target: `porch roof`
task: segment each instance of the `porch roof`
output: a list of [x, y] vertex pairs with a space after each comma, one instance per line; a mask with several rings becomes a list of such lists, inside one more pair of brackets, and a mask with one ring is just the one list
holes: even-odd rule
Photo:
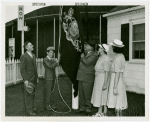
[[[56, 17], [57, 16], [58, 18], [59, 14], [59, 10], [60, 6], [48, 6], [46, 7], [45, 7], [32, 11], [31, 12], [24, 15], [25, 22], [26, 21], [30, 21], [30, 20], [32, 21], [34, 19], [41, 19], [41, 21], [45, 21], [46, 18], [50, 20], [52, 20], [51, 17], [54, 16]], [[104, 14], [111, 10], [111, 9], [115, 7], [116, 6], [88, 6], [88, 12], [89, 16], [93, 17], [93, 16], [97, 14]], [[14, 19], [6, 23], [7, 28], [9, 26], [16, 25], [17, 23], [17, 19], [18, 18]], [[85, 6], [84, 6], [80, 7], [80, 9], [81, 17], [84, 18], [85, 8]], [[93, 14], [94, 12], [94, 15]]]
[[141, 5], [137, 6], [118, 6], [114, 8], [106, 14], [103, 15], [103, 17], [106, 17], [114, 15], [119, 14], [126, 12], [127, 12], [140, 9], [145, 8], [145, 6], [139, 6]]

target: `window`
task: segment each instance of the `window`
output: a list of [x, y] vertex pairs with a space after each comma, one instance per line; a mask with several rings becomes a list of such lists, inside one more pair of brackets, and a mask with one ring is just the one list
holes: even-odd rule
[[130, 61], [143, 60], [145, 59], [145, 24], [144, 20], [140, 20], [138, 21], [134, 21], [130, 23]]

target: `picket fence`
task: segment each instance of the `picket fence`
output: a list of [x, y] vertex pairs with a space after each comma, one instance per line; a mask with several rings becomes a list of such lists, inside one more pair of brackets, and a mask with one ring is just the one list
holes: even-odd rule
[[[6, 64], [5, 75], [6, 75], [5, 78], [6, 78], [5, 81], [5, 85], [11, 84], [15, 84], [20, 81], [22, 81], [23, 78], [21, 77], [20, 68], [20, 60], [16, 59], [18, 60], [6, 60], [5, 66]], [[38, 77], [39, 77], [43, 78], [44, 76], [45, 70], [43, 64], [43, 58], [39, 59], [36, 59], [37, 67]], [[65, 73], [61, 67], [60, 65], [58, 68], [58, 75], [64, 75]]]

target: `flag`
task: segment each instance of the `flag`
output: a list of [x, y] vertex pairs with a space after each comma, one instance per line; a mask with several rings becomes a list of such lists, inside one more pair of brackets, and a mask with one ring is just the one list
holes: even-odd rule
[[80, 19], [79, 6], [64, 6], [62, 7], [61, 24], [61, 31], [60, 48], [60, 64], [62, 67], [62, 68], [66, 74], [70, 79], [73, 84], [74, 90], [75, 90], [74, 95], [74, 97], [76, 97], [78, 93], [78, 81], [76, 80], [78, 68], [80, 60], [80, 56], [83, 51], [83, 46], [82, 31], [82, 27]]

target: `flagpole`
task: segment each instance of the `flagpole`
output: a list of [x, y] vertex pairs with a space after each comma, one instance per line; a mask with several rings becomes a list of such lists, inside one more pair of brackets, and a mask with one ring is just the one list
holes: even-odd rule
[[78, 94], [75, 98], [74, 95], [74, 89], [72, 84], [72, 109], [76, 109], [75, 110], [79, 108], [79, 103]]
[[62, 10], [63, 6], [62, 7], [60, 6], [59, 21], [59, 37], [58, 50], [58, 60], [60, 60], [60, 51], [59, 53], [60, 45], [61, 33], [61, 23], [62, 19], [61, 21]]

